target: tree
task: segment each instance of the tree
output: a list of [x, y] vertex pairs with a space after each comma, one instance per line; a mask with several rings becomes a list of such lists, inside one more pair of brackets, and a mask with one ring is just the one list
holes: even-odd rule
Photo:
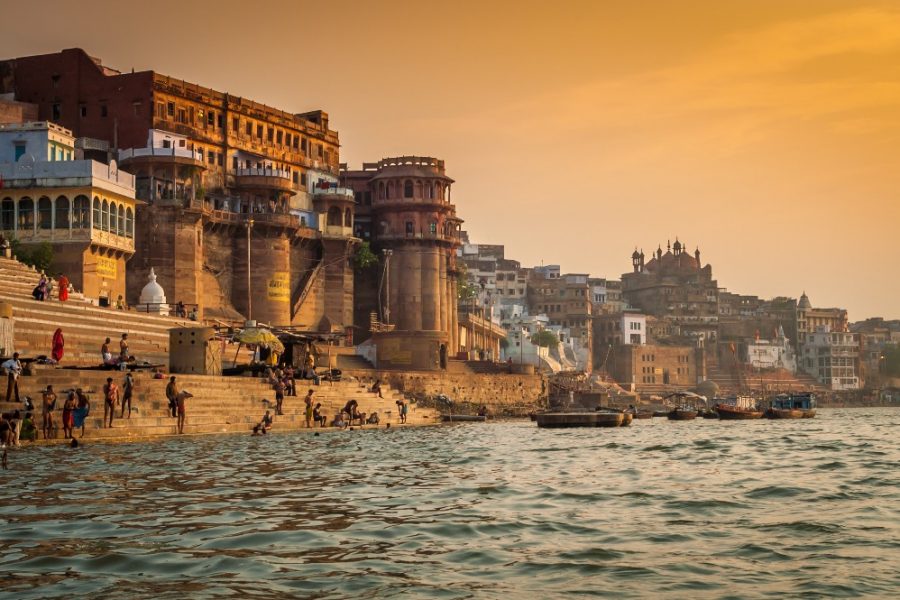
[[12, 252], [20, 262], [33, 267], [37, 270], [47, 272], [50, 268], [54, 256], [52, 246], [46, 241], [35, 246], [27, 247], [18, 240], [14, 238], [11, 242], [11, 248]]
[[882, 354], [883, 357], [882, 362], [884, 363], [882, 367], [884, 374], [890, 377], [900, 377], [900, 344], [886, 344], [883, 349]]
[[354, 262], [357, 270], [364, 270], [378, 263], [378, 258], [372, 251], [368, 241], [363, 241], [358, 247], [354, 256]]
[[536, 345], [543, 347], [547, 347], [556, 346], [559, 342], [559, 340], [555, 333], [549, 330], [541, 330], [533, 335], [531, 338], [531, 342]]

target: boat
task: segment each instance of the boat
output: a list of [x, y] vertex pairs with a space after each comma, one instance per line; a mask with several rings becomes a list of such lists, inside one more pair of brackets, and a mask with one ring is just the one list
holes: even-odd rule
[[712, 409], [705, 409], [705, 408], [698, 411], [698, 416], [704, 419], [716, 419], [720, 418], [719, 413]]
[[653, 411], [652, 413], [652, 417], [667, 417], [669, 413], [669, 411]]
[[714, 409], [722, 420], [749, 420], [762, 418], [764, 412], [758, 408], [754, 398], [747, 396], [735, 396], [723, 399], [714, 405]]
[[538, 413], [536, 417], [537, 427], [543, 428], [600, 427], [617, 427], [622, 426], [625, 420], [625, 415], [620, 412], [592, 411], [572, 411], [570, 412], [550, 412]]
[[816, 414], [816, 403], [815, 394], [806, 392], [808, 393], [803, 393], [781, 394], [773, 398], [771, 406], [765, 411], [764, 416], [770, 419], [791, 419], [814, 418]]
[[681, 421], [688, 420], [694, 420], [698, 415], [698, 411], [695, 409], [687, 407], [676, 407], [667, 413], [667, 418], [670, 420], [677, 420]]
[[650, 419], [657, 415], [652, 411], [638, 411], [633, 414], [635, 419]]
[[484, 422], [488, 419], [486, 415], [449, 415], [442, 415], [441, 419], [444, 422]]

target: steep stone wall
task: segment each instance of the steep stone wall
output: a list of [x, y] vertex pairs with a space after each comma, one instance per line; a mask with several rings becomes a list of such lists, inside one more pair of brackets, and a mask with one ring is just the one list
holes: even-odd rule
[[345, 374], [354, 376], [370, 384], [376, 378], [388, 383], [391, 387], [408, 394], [430, 396], [447, 395], [462, 412], [468, 412], [465, 402], [474, 406], [486, 405], [491, 414], [522, 416], [545, 405], [546, 385], [541, 375], [501, 374], [479, 374], [405, 371], [361, 370], [347, 370]]

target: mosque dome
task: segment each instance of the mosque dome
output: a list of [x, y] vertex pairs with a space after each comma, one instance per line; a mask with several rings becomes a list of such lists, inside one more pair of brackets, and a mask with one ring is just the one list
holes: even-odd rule
[[807, 310], [812, 308], [810, 301], [804, 290], [797, 305], [798, 309]]

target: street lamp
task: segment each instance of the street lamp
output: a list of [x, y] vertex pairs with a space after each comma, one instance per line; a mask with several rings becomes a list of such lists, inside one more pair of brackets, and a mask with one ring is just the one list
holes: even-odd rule
[[251, 280], [251, 233], [254, 222], [253, 218], [251, 216], [246, 223], [247, 231], [247, 310], [247, 319], [248, 321], [252, 320], [252, 303]]

